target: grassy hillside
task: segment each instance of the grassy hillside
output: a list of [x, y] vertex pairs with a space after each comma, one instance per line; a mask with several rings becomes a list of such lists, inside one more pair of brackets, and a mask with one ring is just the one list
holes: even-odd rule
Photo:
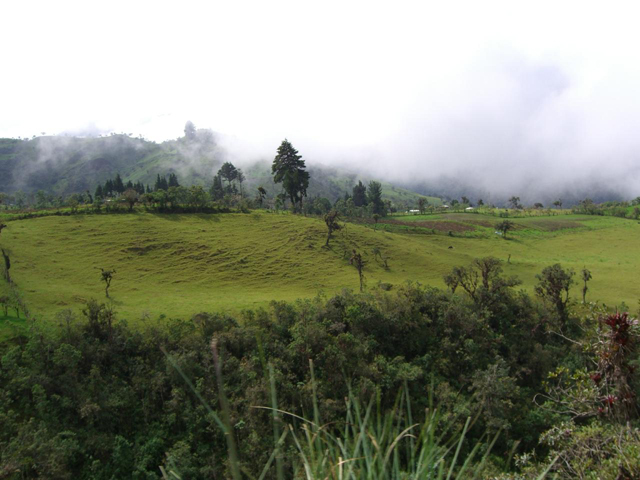
[[[513, 220], [519, 226], [506, 241], [495, 234], [490, 226], [496, 218], [481, 215], [411, 216], [403, 219], [417, 225], [403, 233], [384, 230], [395, 225], [379, 225], [376, 232], [370, 226], [349, 224], [337, 234], [329, 249], [324, 248], [326, 227], [320, 219], [257, 212], [249, 214], [195, 215], [161, 215], [145, 214], [50, 217], [11, 222], [2, 234], [2, 245], [11, 252], [12, 274], [29, 306], [41, 318], [52, 318], [55, 313], [66, 308], [78, 309], [90, 298], [105, 299], [98, 266], [117, 270], [110, 292], [114, 306], [122, 317], [134, 322], [163, 315], [184, 317], [203, 311], [225, 310], [231, 312], [267, 305], [270, 300], [289, 300], [314, 296], [320, 291], [330, 294], [344, 288], [358, 289], [357, 271], [348, 262], [352, 247], [365, 254], [367, 287], [371, 291], [379, 281], [396, 285], [408, 280], [443, 287], [442, 276], [454, 266], [467, 264], [475, 257], [493, 255], [505, 261], [505, 273], [520, 276], [525, 289], [532, 293], [536, 275], [546, 266], [558, 262], [579, 272], [585, 266], [593, 272], [588, 299], [635, 307], [640, 293], [635, 277], [640, 265], [640, 226], [637, 222], [609, 217], [562, 216]], [[388, 259], [390, 269], [386, 271], [371, 251], [377, 247]], [[454, 237], [433, 228], [433, 223], [441, 223], [446, 231], [453, 230]], [[580, 291], [577, 285], [573, 288], [573, 298], [579, 298]], [[455, 230], [454, 225], [464, 225], [470, 230]]]

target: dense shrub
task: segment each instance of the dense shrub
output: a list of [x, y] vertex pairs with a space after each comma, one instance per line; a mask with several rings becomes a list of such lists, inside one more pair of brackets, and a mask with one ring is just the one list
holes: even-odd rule
[[[537, 445], [540, 435], [562, 421], [570, 421], [570, 415], [545, 410], [531, 401], [547, 379], [561, 365], [583, 366], [584, 348], [549, 332], [549, 326], [559, 324], [553, 313], [522, 292], [502, 288], [490, 303], [410, 283], [392, 292], [374, 291], [367, 295], [345, 292], [328, 299], [320, 297], [295, 303], [273, 302], [270, 308], [244, 312], [240, 319], [218, 314], [201, 313], [188, 320], [167, 320], [132, 330], [108, 307], [91, 301], [84, 310], [82, 321], [72, 322], [53, 335], [36, 332], [3, 345], [0, 368], [0, 478], [157, 478], [160, 465], [178, 465], [184, 478], [222, 478], [228, 475], [227, 441], [206, 406], [218, 407], [221, 393], [217, 385], [212, 340], [220, 354], [224, 392], [230, 404], [230, 420], [242, 467], [257, 475], [268, 460], [273, 447], [272, 413], [255, 407], [271, 405], [270, 370], [276, 387], [278, 407], [298, 415], [313, 417], [315, 399], [326, 423], [345, 418], [345, 399], [354, 391], [365, 404], [376, 397], [378, 410], [392, 409], [398, 392], [406, 384], [416, 421], [421, 421], [428, 407], [436, 407], [445, 419], [464, 424], [465, 416], [480, 412], [468, 435], [471, 442], [482, 438], [486, 432], [501, 432], [494, 449], [494, 464], [505, 468], [507, 454], [519, 440], [518, 453], [538, 449], [541, 459], [556, 445]], [[316, 383], [312, 385], [309, 359], [313, 359]], [[615, 425], [616, 418], [600, 418], [608, 425]]]

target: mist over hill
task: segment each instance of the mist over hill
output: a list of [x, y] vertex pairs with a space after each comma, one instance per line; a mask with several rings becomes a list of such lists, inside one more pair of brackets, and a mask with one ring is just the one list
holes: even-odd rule
[[[42, 136], [29, 139], [0, 138], [0, 190], [7, 193], [45, 191], [60, 195], [94, 190], [97, 185], [119, 173], [124, 180], [153, 185], [157, 176], [175, 173], [183, 184], [210, 185], [213, 176], [224, 162], [230, 161], [245, 171], [248, 192], [262, 185], [271, 196], [279, 193], [281, 188], [273, 183], [270, 170], [272, 158], [267, 155], [207, 129], [197, 129], [189, 139], [185, 136], [162, 142], [156, 142], [122, 133], [97, 136]], [[425, 160], [422, 168], [418, 164], [414, 169], [392, 168], [379, 162], [365, 162], [360, 158], [331, 158], [326, 162], [300, 150], [311, 174], [308, 196], [325, 196], [333, 201], [350, 191], [357, 181], [379, 180], [383, 183], [385, 197], [412, 206], [420, 195], [451, 199], [467, 196], [474, 204], [479, 199], [502, 207], [512, 195], [519, 196], [525, 204], [540, 202], [547, 206], [559, 198], [568, 206], [588, 197], [597, 202], [627, 200], [638, 195], [631, 187], [620, 188], [625, 176], [612, 171], [586, 175], [582, 172], [546, 179], [530, 174], [502, 182], [497, 177], [488, 182], [486, 174], [463, 169], [457, 174], [443, 173], [443, 168], [431, 168], [432, 162]], [[610, 178], [615, 173], [615, 181]]]
[[564, 183], [551, 186], [542, 185], [533, 180], [528, 185], [506, 184], [504, 188], [499, 191], [493, 191], [478, 182], [466, 177], [458, 178], [443, 175], [431, 180], [401, 180], [396, 182], [406, 188], [421, 194], [437, 196], [446, 199], [459, 199], [463, 196], [468, 197], [474, 205], [481, 198], [485, 204], [493, 204], [497, 206], [506, 206], [511, 196], [518, 196], [524, 205], [532, 205], [538, 202], [542, 203], [546, 208], [560, 198], [565, 206], [575, 205], [586, 198], [590, 198], [596, 203], [611, 201], [622, 201], [629, 200], [639, 195], [640, 191], [636, 192], [632, 189], [624, 190], [617, 185], [602, 181], [597, 178], [592, 178], [585, 180], [573, 180], [566, 178]]
[[[245, 190], [251, 197], [258, 186], [263, 186], [271, 197], [281, 192], [282, 187], [273, 183], [271, 171], [271, 158], [250, 153], [242, 149], [230, 150], [220, 135], [208, 129], [195, 129], [192, 134], [159, 143], [126, 134], [113, 134], [102, 136], [44, 136], [27, 139], [0, 139], [0, 191], [7, 193], [23, 192], [32, 193], [41, 190], [59, 195], [88, 191], [93, 192], [97, 185], [120, 173], [124, 181], [140, 182], [153, 186], [157, 177], [175, 173], [183, 185], [199, 185], [210, 186], [214, 175], [224, 162], [230, 161], [243, 170], [246, 177]], [[334, 201], [350, 192], [357, 181], [381, 180], [383, 185], [383, 197], [393, 201], [399, 206], [412, 207], [418, 201], [419, 194], [388, 183], [366, 171], [359, 172], [347, 167], [329, 166], [304, 156], [311, 176], [310, 184], [307, 192], [309, 197], [322, 196]], [[438, 199], [430, 199], [432, 203], [438, 203]]]

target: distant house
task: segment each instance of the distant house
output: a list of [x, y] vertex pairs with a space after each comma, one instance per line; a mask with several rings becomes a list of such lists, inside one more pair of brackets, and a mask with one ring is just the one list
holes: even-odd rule
[[468, 207], [464, 210], [469, 211], [474, 210], [474, 207]]
[[445, 204], [446, 205], [441, 206], [444, 208], [449, 208], [449, 206]]
[[420, 213], [420, 210], [414, 209], [410, 209], [408, 213], [413, 214]]

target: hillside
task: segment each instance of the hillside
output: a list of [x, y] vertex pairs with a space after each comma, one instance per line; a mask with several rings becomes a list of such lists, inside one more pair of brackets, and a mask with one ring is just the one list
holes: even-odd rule
[[[130, 181], [153, 185], [157, 176], [175, 173], [183, 185], [210, 185], [214, 174], [228, 158], [227, 152], [220, 147], [214, 133], [208, 130], [198, 130], [198, 135], [189, 141], [184, 138], [158, 143], [122, 134], [93, 138], [63, 137], [36, 137], [30, 140], [0, 139], [0, 192], [13, 193], [19, 190], [29, 193], [41, 190], [61, 195], [94, 190], [96, 186], [119, 173], [125, 182]], [[357, 180], [367, 181], [374, 179], [341, 169], [324, 166], [307, 159], [307, 166], [312, 176], [307, 195], [326, 197], [333, 201], [350, 191]], [[281, 187], [273, 184], [269, 161], [263, 160], [243, 166], [246, 177], [245, 190], [253, 193], [258, 186], [263, 186], [271, 196], [281, 192]], [[383, 199], [392, 201], [400, 208], [413, 208], [421, 195], [383, 182]], [[440, 199], [426, 196], [431, 204], [440, 204]]]
[[[399, 286], [408, 280], [443, 287], [442, 276], [454, 266], [468, 264], [473, 258], [492, 255], [504, 260], [505, 274], [520, 276], [524, 288], [532, 294], [537, 275], [545, 266], [559, 263], [578, 272], [585, 266], [594, 274], [587, 299], [614, 305], [624, 302], [633, 307], [640, 293], [634, 279], [640, 264], [639, 223], [618, 218], [560, 215], [554, 217], [514, 219], [517, 226], [507, 242], [493, 233], [494, 216], [466, 215], [395, 217], [374, 231], [371, 226], [348, 224], [337, 234], [329, 249], [325, 248], [326, 227], [320, 219], [289, 215], [255, 212], [250, 214], [193, 215], [158, 215], [142, 213], [114, 215], [84, 215], [12, 221], [2, 234], [2, 245], [11, 252], [12, 274], [29, 306], [39, 318], [52, 318], [56, 312], [68, 308], [76, 311], [90, 298], [105, 299], [98, 267], [117, 270], [111, 290], [114, 307], [120, 316], [134, 322], [144, 318], [156, 319], [161, 314], [173, 317], [186, 317], [201, 311], [240, 311], [247, 308], [266, 307], [271, 300], [290, 300], [313, 297], [321, 290], [329, 295], [346, 288], [358, 289], [357, 271], [348, 263], [352, 247], [363, 253], [367, 289], [372, 291], [380, 281]], [[375, 247], [388, 259], [388, 271], [373, 253]], [[571, 292], [574, 299], [580, 298], [580, 287], [576, 284]]]

